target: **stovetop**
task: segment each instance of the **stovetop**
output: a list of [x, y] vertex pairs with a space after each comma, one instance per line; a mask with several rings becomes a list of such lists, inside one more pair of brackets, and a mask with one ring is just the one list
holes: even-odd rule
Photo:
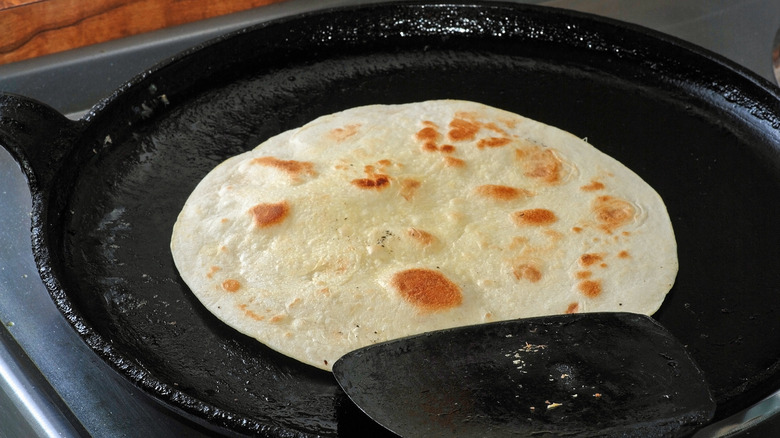
[[[0, 319], [0, 437], [159, 436], [205, 437], [226, 434], [192, 422], [153, 400], [124, 379], [91, 351], [57, 310], [38, 275], [30, 246], [30, 219], [31, 199], [26, 181], [18, 165], [4, 149], [0, 149]], [[0, 91], [15, 93], [40, 100], [75, 120], [129, 79], [181, 51], [222, 34], [272, 19], [312, 10], [375, 1], [324, 0], [313, 2], [305, 0], [290, 0], [265, 7], [31, 60], [0, 66]], [[771, 55], [773, 42], [780, 23], [780, 3], [775, 0], [686, 0], [655, 0], [651, 2], [629, 2], [618, 0], [538, 0], [522, 2], [582, 11], [634, 23], [681, 38], [724, 56], [774, 83]], [[696, 437], [727, 436], [780, 436], [780, 396], [780, 392], [748, 410], [700, 432]]]

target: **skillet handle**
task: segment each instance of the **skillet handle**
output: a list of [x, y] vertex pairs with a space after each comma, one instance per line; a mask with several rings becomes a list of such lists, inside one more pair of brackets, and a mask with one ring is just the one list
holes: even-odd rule
[[8, 93], [0, 93], [0, 147], [6, 148], [19, 163], [26, 176], [33, 192], [45, 190], [51, 183], [62, 164], [64, 158], [71, 149], [81, 123], [69, 119], [53, 108], [34, 99]]

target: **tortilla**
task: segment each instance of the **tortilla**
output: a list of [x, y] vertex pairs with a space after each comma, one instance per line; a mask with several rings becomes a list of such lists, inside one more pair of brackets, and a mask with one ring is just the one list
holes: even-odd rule
[[675, 236], [662, 198], [635, 173], [581, 139], [552, 126], [475, 102], [439, 100], [397, 105], [364, 106], [329, 115], [273, 137], [251, 151], [232, 157], [215, 168], [200, 182], [186, 202], [173, 229], [171, 251], [183, 280], [207, 309], [231, 327], [288, 356], [326, 370], [344, 353], [373, 343], [442, 328], [525, 317], [576, 312], [619, 311], [652, 314], [658, 309], [674, 282], [678, 267]]

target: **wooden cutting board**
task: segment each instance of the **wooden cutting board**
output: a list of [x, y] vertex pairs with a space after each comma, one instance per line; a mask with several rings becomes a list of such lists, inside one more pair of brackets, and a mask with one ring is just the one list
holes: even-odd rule
[[146, 32], [263, 6], [284, 0], [236, 0], [222, 1], [200, 0], [0, 0], [0, 65]]

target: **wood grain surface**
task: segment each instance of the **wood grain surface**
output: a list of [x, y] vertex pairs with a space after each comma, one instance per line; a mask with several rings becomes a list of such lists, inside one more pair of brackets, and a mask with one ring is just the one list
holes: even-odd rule
[[0, 0], [0, 64], [4, 64], [133, 35], [279, 2], [284, 0], [232, 0], [224, 1], [202, 0]]

